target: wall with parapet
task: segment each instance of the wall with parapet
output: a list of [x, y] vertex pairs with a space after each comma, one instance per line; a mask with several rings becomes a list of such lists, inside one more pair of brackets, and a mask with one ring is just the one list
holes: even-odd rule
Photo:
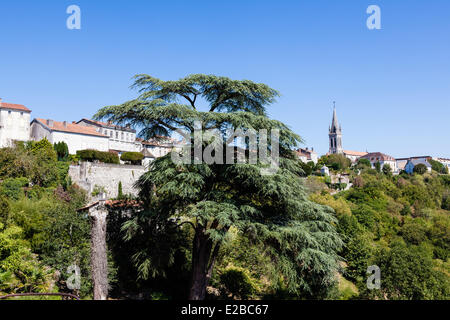
[[105, 190], [107, 198], [114, 198], [118, 196], [118, 188], [119, 182], [122, 182], [122, 188], [123, 194], [128, 194], [137, 195], [138, 190], [134, 188], [134, 184], [138, 179], [147, 169], [143, 166], [107, 164], [103, 163], [82, 162], [78, 165], [71, 165], [69, 169], [69, 174], [73, 183], [75, 183], [88, 192], [90, 197], [96, 186], [103, 187]]

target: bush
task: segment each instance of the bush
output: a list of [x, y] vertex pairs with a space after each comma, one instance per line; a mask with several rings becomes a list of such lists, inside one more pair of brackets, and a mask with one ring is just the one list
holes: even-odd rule
[[227, 291], [233, 295], [233, 297], [239, 297], [242, 299], [246, 299], [255, 292], [257, 291], [257, 286], [251, 278], [248, 273], [244, 268], [236, 267], [233, 266], [228, 268], [221, 274], [220, 279], [221, 283], [223, 284]]
[[62, 141], [54, 144], [54, 148], [57, 154], [58, 160], [59, 161], [63, 161], [67, 160], [68, 156], [69, 156], [69, 152], [67, 144], [64, 142]]
[[7, 197], [12, 200], [19, 200], [24, 195], [23, 188], [24, 187], [28, 186], [29, 182], [28, 178], [22, 177], [20, 178], [9, 178], [4, 181], [1, 185], [1, 193]]
[[428, 228], [425, 222], [422, 218], [416, 218], [405, 223], [401, 230], [402, 237], [409, 243], [417, 245], [428, 239], [427, 236]]
[[392, 169], [390, 165], [388, 164], [384, 164], [382, 170], [385, 175], [391, 175], [392, 173]]
[[119, 158], [117, 154], [112, 152], [104, 152], [96, 150], [91, 149], [87, 149], [85, 150], [81, 150], [77, 151], [77, 155], [80, 160], [85, 161], [92, 162], [96, 160], [100, 162], [107, 163], [119, 164], [120, 163]]
[[135, 165], [139, 165], [141, 164], [144, 157], [145, 156], [141, 153], [137, 152], [124, 152], [121, 156], [121, 160], [125, 162], [128, 162]]
[[421, 163], [416, 165], [415, 164], [413, 171], [415, 173], [423, 175], [423, 174], [427, 172], [427, 166]]
[[357, 162], [357, 167], [358, 169], [371, 168], [371, 164], [369, 160], [365, 158], [359, 158]]
[[329, 154], [331, 155], [327, 155], [320, 158], [318, 163], [321, 166], [325, 164], [328, 167], [333, 169], [337, 171], [349, 168], [351, 165], [351, 160], [346, 157], [342, 154]]

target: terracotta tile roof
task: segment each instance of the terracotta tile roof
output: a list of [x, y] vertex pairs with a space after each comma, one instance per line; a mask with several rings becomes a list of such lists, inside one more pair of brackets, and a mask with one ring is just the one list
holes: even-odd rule
[[359, 156], [361, 157], [366, 155], [369, 153], [365, 152], [354, 151], [348, 150], [343, 150], [344, 154], [354, 156]]
[[396, 160], [392, 157], [388, 155], [378, 152], [372, 152], [374, 153], [369, 153], [362, 157], [362, 158], [366, 158], [366, 159], [370, 160], [373, 158], [377, 159], [375, 160], [388, 161], [394, 161]]
[[83, 121], [106, 128], [116, 129], [118, 130], [131, 132], [135, 133], [137, 131], [128, 127], [124, 127], [122, 126], [116, 125], [110, 122], [107, 123], [99, 121], [84, 118], [77, 122], [77, 124], [78, 124]]
[[103, 137], [109, 138], [101, 133], [97, 132], [95, 128], [81, 125], [74, 123], [64, 122], [60, 122], [51, 120], [47, 120], [39, 118], [37, 118], [33, 121], [37, 121], [46, 127], [53, 131], [73, 133]]
[[1, 102], [0, 104], [0, 108], [5, 109], [9, 109], [21, 111], [27, 112], [31, 112], [31, 110], [24, 106], [24, 105]]

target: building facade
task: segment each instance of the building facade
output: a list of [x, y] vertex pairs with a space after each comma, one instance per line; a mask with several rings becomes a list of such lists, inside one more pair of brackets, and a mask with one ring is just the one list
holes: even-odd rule
[[301, 161], [305, 163], [312, 162], [315, 164], [317, 164], [318, 160], [318, 155], [314, 150], [314, 148], [308, 149], [310, 148], [302, 149], [304, 148], [300, 148], [295, 151], [298, 157]]
[[14, 104], [3, 102], [0, 98], [0, 147], [8, 147], [12, 146], [14, 141], [28, 141], [30, 138], [30, 120], [31, 110], [24, 106], [19, 104]]
[[109, 151], [109, 138], [105, 135], [99, 132], [94, 128], [81, 125], [75, 123], [61, 122], [48, 119], [35, 118], [31, 123], [31, 139], [37, 141], [41, 140], [45, 138], [52, 143], [65, 142], [68, 146], [70, 154], [76, 154], [77, 150], [94, 149], [100, 151]]
[[124, 152], [140, 152], [142, 148], [140, 144], [136, 142], [136, 130], [130, 128], [129, 126], [125, 127], [115, 125], [109, 122], [107, 123], [92, 120], [88, 119], [83, 119], [79, 121], [76, 124], [88, 127], [93, 128], [98, 132], [108, 137], [109, 141], [109, 150], [118, 152], [120, 154]]
[[388, 155], [384, 154], [380, 152], [372, 152], [374, 153], [369, 153], [361, 157], [362, 158], [367, 159], [370, 161], [372, 168], [375, 168], [376, 164], [380, 162], [380, 168], [383, 168], [384, 164], [389, 165], [394, 173], [398, 172], [397, 163], [396, 159]]

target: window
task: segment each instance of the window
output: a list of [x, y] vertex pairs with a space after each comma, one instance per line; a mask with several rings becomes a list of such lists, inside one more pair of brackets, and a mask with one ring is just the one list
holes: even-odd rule
[[121, 136], [121, 140], [124, 140], [124, 133], [122, 131]]
[[9, 115], [11, 115], [11, 111], [9, 109], [8, 114]]
[[113, 131], [110, 131], [110, 136], [112, 139], [113, 135]]
[[119, 134], [120, 133], [116, 132], [116, 139], [119, 139]]
[[20, 116], [23, 116], [23, 112], [19, 113], [22, 115]]

